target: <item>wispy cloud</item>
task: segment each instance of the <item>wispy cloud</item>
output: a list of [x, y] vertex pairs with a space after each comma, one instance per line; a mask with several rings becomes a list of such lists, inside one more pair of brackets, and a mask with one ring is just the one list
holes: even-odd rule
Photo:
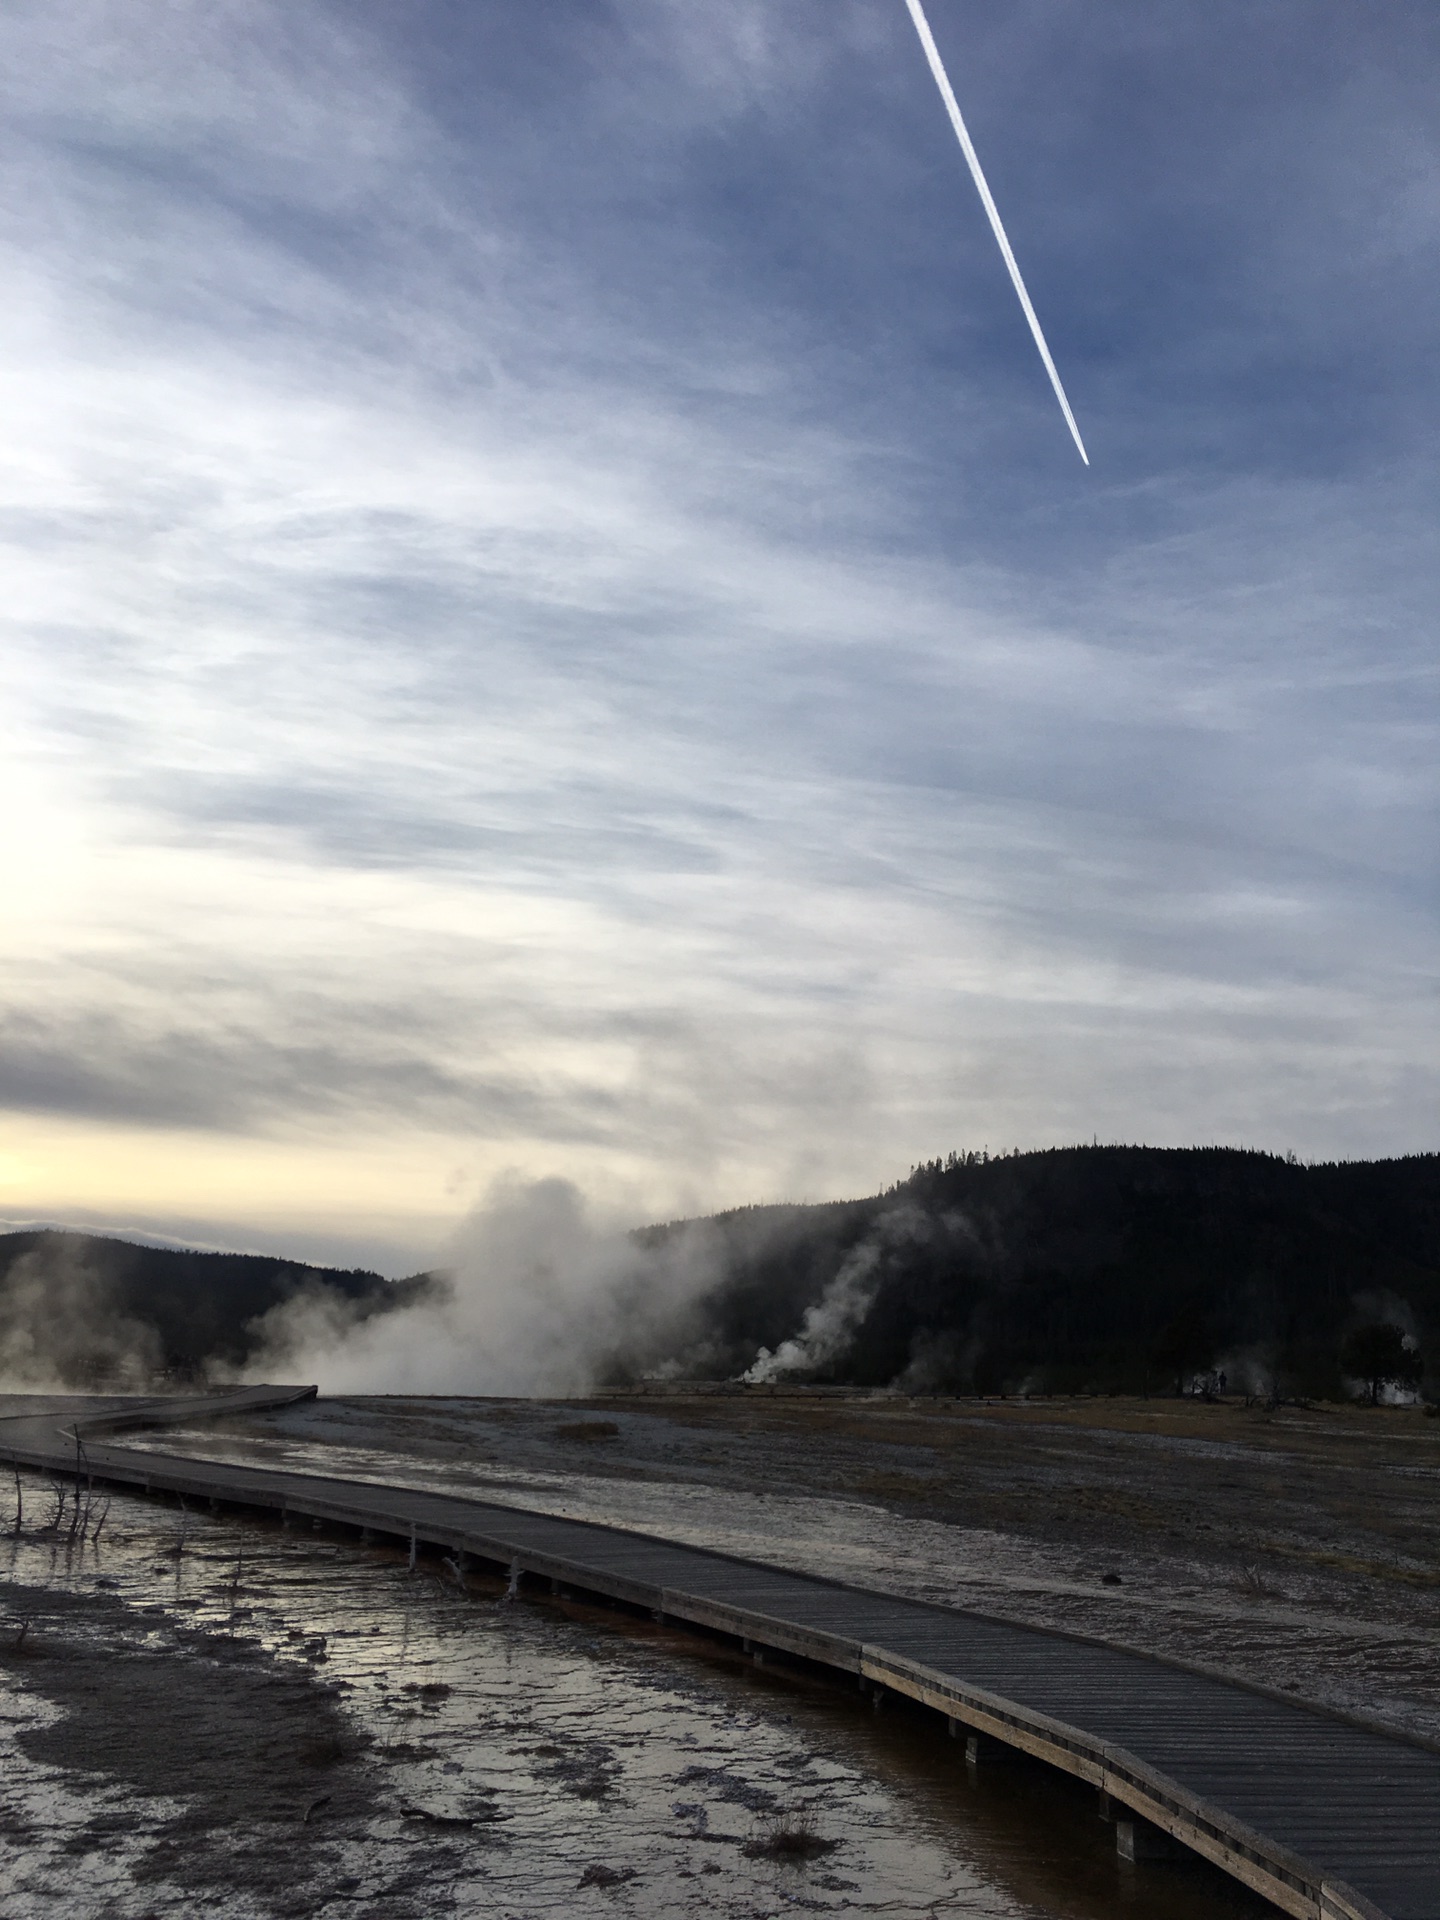
[[[1379, 380], [1299, 425], [1306, 381], [1381, 345], [1369, 290], [1287, 336], [1294, 365], [1255, 398], [1270, 336], [1261, 308], [1335, 293], [1314, 245], [1321, 201], [1359, 229], [1379, 180], [1409, 182], [1370, 267], [1412, 288], [1434, 212], [1401, 78], [1396, 132], [1365, 150], [1368, 191], [1329, 162], [1276, 241], [1234, 183], [1180, 200], [1188, 247], [1130, 286], [1123, 325], [1076, 265], [1065, 205], [1116, 276], [1139, 260], [1124, 231], [1154, 232], [1136, 142], [1177, 178], [1194, 128], [1047, 119], [1067, 60], [1082, 98], [1110, 100], [1125, 70], [1173, 89], [1194, 16], [1163, 8], [1130, 45], [1109, 8], [1084, 58], [1048, 12], [977, 22], [973, 92], [1011, 114], [1031, 81], [1033, 141], [985, 134], [1041, 280], [1099, 429], [1097, 471], [1079, 494], [983, 249], [929, 173], [944, 134], [911, 49], [873, 9], [573, 5], [531, 27], [419, 7], [403, 35], [387, 7], [171, 7], [163, 34], [106, 5], [17, 8], [8, 16], [7, 307], [0, 319], [8, 817], [0, 1080], [17, 1167], [0, 1205], [52, 1212], [64, 1195], [24, 1157], [36, 1125], [72, 1129], [73, 1212], [115, 1206], [82, 1169], [155, 1142], [150, 1223], [249, 1220], [342, 1239], [352, 1167], [394, 1151], [393, 1231], [420, 1258], [446, 1222], [408, 1140], [476, 1186], [506, 1164], [614, 1183], [655, 1208], [866, 1187], [945, 1146], [1083, 1137], [1240, 1138], [1322, 1152], [1423, 1145], [1433, 1115], [1436, 682], [1429, 650], [1431, 468]], [[1279, 103], [1287, 179], [1318, 124], [1351, 124], [1380, 86], [1312, 61]], [[1214, 83], [1239, 150], [1260, 153], [1264, 101]], [[250, 1211], [213, 1184], [211, 1140], [256, 1170]], [[1264, 243], [1291, 265], [1269, 297], [1248, 277]], [[268, 1142], [314, 1170], [278, 1191]], [[1176, 333], [1177, 286], [1188, 281], [1206, 320]], [[918, 243], [944, 201], [954, 256]]]

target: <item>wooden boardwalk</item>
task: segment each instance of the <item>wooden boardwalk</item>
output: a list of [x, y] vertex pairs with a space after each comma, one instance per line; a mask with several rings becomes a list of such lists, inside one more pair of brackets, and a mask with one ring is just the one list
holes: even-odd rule
[[[284, 1404], [314, 1389], [258, 1388], [200, 1400], [133, 1403], [84, 1417], [85, 1468], [96, 1480], [315, 1519], [454, 1553], [736, 1637], [758, 1658], [773, 1649], [858, 1676], [861, 1686], [903, 1694], [943, 1713], [968, 1741], [999, 1740], [1090, 1782], [1109, 1799], [1121, 1852], [1180, 1842], [1302, 1920], [1440, 1920], [1440, 1753], [1272, 1695], [1127, 1651], [778, 1569], [628, 1531], [422, 1490], [226, 1464], [115, 1446], [104, 1431]], [[71, 1475], [77, 1466], [73, 1422], [52, 1414], [0, 1420], [0, 1458]]]

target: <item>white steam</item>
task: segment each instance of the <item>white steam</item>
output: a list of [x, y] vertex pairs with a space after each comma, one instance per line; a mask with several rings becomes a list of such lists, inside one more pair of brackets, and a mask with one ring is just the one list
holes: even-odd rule
[[70, 1390], [143, 1391], [152, 1385], [163, 1363], [156, 1331], [129, 1316], [116, 1304], [112, 1282], [83, 1259], [78, 1245], [56, 1236], [14, 1261], [0, 1286], [0, 1390], [18, 1392]]
[[782, 1342], [773, 1352], [763, 1346], [742, 1378], [748, 1384], [766, 1384], [789, 1378], [813, 1376], [844, 1355], [874, 1302], [882, 1276], [882, 1256], [889, 1246], [928, 1235], [929, 1221], [917, 1208], [901, 1207], [881, 1216], [872, 1232], [847, 1254], [819, 1301], [807, 1309], [799, 1332]]
[[697, 1362], [691, 1308], [724, 1271], [723, 1250], [714, 1230], [701, 1221], [640, 1239], [598, 1219], [576, 1186], [560, 1178], [526, 1181], [507, 1177], [498, 1182], [458, 1235], [443, 1281], [409, 1307], [364, 1317], [327, 1289], [307, 1290], [266, 1313], [254, 1326], [261, 1346], [247, 1369], [249, 1377], [301, 1376], [330, 1393], [553, 1395], [584, 1391], [607, 1375], [669, 1370], [663, 1363], [689, 1351]]
[[799, 1332], [782, 1342], [773, 1352], [762, 1345], [753, 1364], [742, 1376], [746, 1384], [766, 1384], [788, 1377], [813, 1374], [843, 1354], [873, 1302], [879, 1281], [880, 1248], [872, 1242], [864, 1242], [846, 1257], [819, 1301], [807, 1309]]

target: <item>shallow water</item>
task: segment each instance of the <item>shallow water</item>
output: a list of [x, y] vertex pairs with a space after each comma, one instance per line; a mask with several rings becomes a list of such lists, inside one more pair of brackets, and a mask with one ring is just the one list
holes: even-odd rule
[[[26, 1536], [4, 1542], [0, 1661], [7, 1727], [0, 1825], [6, 1920], [193, 1915], [342, 1914], [399, 1920], [445, 1914], [511, 1917], [850, 1914], [1020, 1916], [1202, 1920], [1270, 1911], [1199, 1866], [1124, 1867], [1091, 1793], [1029, 1767], [970, 1770], [934, 1719], [899, 1711], [878, 1716], [844, 1687], [748, 1665], [728, 1650], [603, 1609], [519, 1596], [431, 1561], [410, 1572], [403, 1557], [320, 1534], [117, 1495], [97, 1545], [35, 1535], [53, 1499], [37, 1480], [26, 1489]], [[792, 1864], [765, 1855], [784, 1827], [813, 1830], [816, 1851]]]
[[[730, 1489], [681, 1479], [647, 1480], [525, 1466], [514, 1462], [492, 1465], [434, 1460], [416, 1448], [333, 1436], [353, 1429], [330, 1405], [286, 1415], [296, 1431], [279, 1434], [175, 1428], [125, 1437], [124, 1444], [143, 1450], [369, 1482], [424, 1487], [510, 1506], [611, 1525], [782, 1565], [799, 1565], [829, 1576], [874, 1584], [878, 1560], [897, 1591], [941, 1602], [974, 1598], [971, 1587], [994, 1585], [1084, 1595], [1092, 1588], [1063, 1576], [1054, 1552], [1000, 1533], [912, 1519], [899, 1522], [880, 1505], [835, 1497], [818, 1504], [812, 1495]], [[309, 1434], [312, 1421], [326, 1430]]]

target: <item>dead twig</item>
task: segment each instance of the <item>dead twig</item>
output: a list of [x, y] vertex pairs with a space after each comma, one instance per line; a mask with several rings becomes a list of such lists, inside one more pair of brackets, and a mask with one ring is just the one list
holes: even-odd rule
[[55, 1498], [56, 1504], [54, 1513], [41, 1531], [48, 1534], [58, 1532], [68, 1496], [67, 1490], [62, 1484], [51, 1478], [51, 1491]]
[[[80, 1528], [80, 1536], [82, 1544], [89, 1528], [94, 1499], [93, 1478], [87, 1453], [77, 1427], [76, 1434], [77, 1454], [79, 1462], [83, 1463], [85, 1475], [85, 1503]], [[77, 1472], [77, 1504], [78, 1502], [78, 1470]]]
[[75, 1483], [72, 1514], [67, 1538], [73, 1543], [81, 1518], [80, 1492], [81, 1488], [82, 1445], [77, 1424], [74, 1431], [75, 1449]]

